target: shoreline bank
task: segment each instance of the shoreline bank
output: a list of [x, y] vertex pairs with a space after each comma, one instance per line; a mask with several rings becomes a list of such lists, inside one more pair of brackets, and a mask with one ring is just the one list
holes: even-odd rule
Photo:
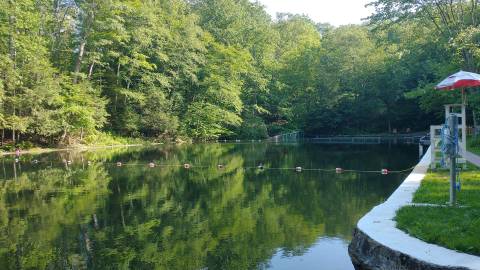
[[[76, 147], [56, 148], [36, 148], [28, 150], [21, 150], [21, 154], [39, 154], [55, 152], [72, 151], [82, 151], [95, 150], [106, 149], [126, 147], [133, 147], [150, 146], [163, 145], [163, 143], [148, 143], [144, 144], [123, 144], [115, 145], [93, 146], [80, 146]], [[0, 152], [0, 156], [5, 156], [14, 155], [16, 154], [15, 150], [10, 152]]]

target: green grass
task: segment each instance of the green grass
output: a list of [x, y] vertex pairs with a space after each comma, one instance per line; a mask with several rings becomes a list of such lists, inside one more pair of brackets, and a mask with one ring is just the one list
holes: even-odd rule
[[480, 255], [480, 209], [476, 208], [471, 209], [467, 208], [449, 208], [427, 207], [420, 207], [410, 206], [405, 207], [398, 211], [396, 219], [398, 228], [417, 238], [429, 243], [437, 244], [455, 250], [476, 255]]
[[467, 140], [467, 150], [473, 153], [480, 155], [480, 136], [478, 137], [468, 137]]
[[[397, 227], [413, 236], [430, 243], [437, 244], [455, 250], [476, 255], [480, 255], [480, 170], [470, 170], [461, 173], [460, 177], [462, 184], [462, 190], [457, 193], [458, 203], [461, 207], [425, 207], [411, 206], [405, 207], [399, 210], [396, 217]], [[414, 203], [425, 203], [442, 205], [446, 205], [449, 200], [449, 171], [436, 171], [428, 173], [421, 186], [414, 196]]]
[[[449, 171], [436, 171], [428, 173], [423, 181], [421, 186], [414, 195], [413, 203], [419, 203], [446, 204], [449, 200]], [[465, 206], [478, 207], [480, 208], [480, 170], [469, 170], [460, 173], [461, 191], [457, 193], [457, 198], [459, 205]]]

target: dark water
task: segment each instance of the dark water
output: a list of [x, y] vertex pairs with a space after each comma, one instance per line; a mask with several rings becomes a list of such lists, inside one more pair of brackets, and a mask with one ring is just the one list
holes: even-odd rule
[[[17, 164], [12, 157], [0, 158], [0, 269], [353, 269], [346, 250], [354, 227], [359, 218], [390, 195], [405, 177], [406, 173], [383, 176], [379, 174], [347, 173], [338, 175], [333, 172], [243, 169], [263, 163], [266, 168], [287, 168], [296, 167], [333, 169], [337, 167], [366, 170], [405, 169], [415, 164], [417, 160], [416, 146], [348, 146], [309, 144], [206, 144], [200, 145], [104, 150], [84, 153], [65, 152], [33, 156], [23, 155]], [[167, 166], [149, 168], [147, 164], [153, 161]], [[177, 164], [191, 163], [193, 167], [187, 170]], [[217, 164], [224, 164], [226, 168], [218, 169]], [[117, 167], [118, 160], [124, 163], [122, 167]]]

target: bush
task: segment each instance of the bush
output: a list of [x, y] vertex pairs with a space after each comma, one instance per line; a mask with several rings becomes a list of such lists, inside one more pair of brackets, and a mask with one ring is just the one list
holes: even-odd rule
[[1, 149], [2, 150], [6, 152], [11, 152], [15, 151], [15, 147], [16, 148], [14, 144], [5, 144], [0, 147]]
[[23, 141], [17, 144], [12, 143], [4, 144], [4, 145], [0, 147], [1, 150], [8, 152], [13, 152], [15, 151], [17, 147], [22, 150], [28, 150], [34, 148], [35, 146], [32, 142], [28, 141]]
[[239, 127], [236, 133], [240, 138], [245, 139], [264, 139], [268, 137], [267, 128], [267, 127], [263, 120], [259, 117], [247, 117], [249, 118], [245, 118], [243, 122], [241, 127]]
[[35, 147], [35, 145], [29, 141], [23, 141], [16, 145], [21, 149], [26, 150], [31, 149]]
[[139, 138], [127, 138], [119, 136], [114, 135], [109, 133], [100, 132], [96, 132], [85, 137], [83, 142], [87, 145], [96, 145], [100, 146], [111, 145], [118, 145], [137, 144], [141, 144], [145, 142], [143, 139]]

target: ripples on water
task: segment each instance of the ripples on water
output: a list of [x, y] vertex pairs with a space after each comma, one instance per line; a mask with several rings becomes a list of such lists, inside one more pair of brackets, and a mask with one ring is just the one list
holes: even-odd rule
[[[199, 145], [118, 149], [87, 152], [61, 152], [35, 156], [23, 155], [18, 163], [11, 157], [2, 157], [0, 167], [0, 269], [353, 269], [347, 253], [347, 246], [356, 223], [360, 217], [387, 198], [403, 180], [406, 174], [393, 175], [314, 172], [305, 171], [242, 169], [262, 164], [266, 167], [285, 168], [300, 166], [308, 168], [380, 170], [385, 167], [394, 170], [405, 169], [416, 163], [417, 154], [415, 146], [352, 146], [308, 144], [201, 144]], [[149, 162], [166, 165], [193, 164], [189, 171], [181, 166], [161, 166], [149, 169]], [[218, 169], [217, 164], [224, 164], [226, 168]], [[120, 160], [122, 167], [115, 166]]]

